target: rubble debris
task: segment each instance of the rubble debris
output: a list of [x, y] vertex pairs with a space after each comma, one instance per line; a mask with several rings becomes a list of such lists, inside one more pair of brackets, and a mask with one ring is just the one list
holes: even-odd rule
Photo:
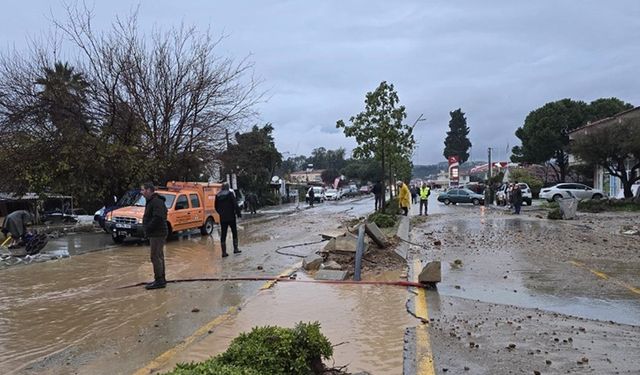
[[332, 260], [322, 264], [319, 269], [334, 270], [342, 270], [342, 266], [338, 263], [335, 261]]
[[[334, 253], [355, 254], [357, 247], [357, 237], [349, 234], [345, 236], [332, 239], [327, 244], [324, 249], [327, 251]], [[368, 246], [365, 242], [365, 247], [364, 252], [366, 253], [368, 250]]]
[[323, 269], [318, 271], [315, 275], [315, 279], [318, 280], [324, 280], [339, 281], [346, 280], [348, 276], [348, 272], [344, 271], [332, 270]]
[[418, 278], [420, 283], [436, 283], [441, 282], [441, 261], [433, 261], [428, 263], [421, 272]]
[[365, 231], [368, 236], [375, 242], [377, 246], [381, 248], [385, 248], [389, 246], [389, 241], [386, 236], [374, 222], [365, 224]]
[[310, 270], [315, 270], [319, 269], [324, 260], [325, 259], [321, 256], [317, 254], [313, 253], [303, 259], [303, 263], [302, 266], [305, 270], [309, 271]]

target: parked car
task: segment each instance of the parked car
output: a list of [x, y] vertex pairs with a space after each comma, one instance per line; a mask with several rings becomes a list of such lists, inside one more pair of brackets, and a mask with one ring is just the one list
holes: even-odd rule
[[[525, 183], [518, 183], [519, 186], [522, 192], [523, 201], [526, 205], [531, 206], [532, 202], [532, 193], [530, 187]], [[507, 204], [507, 192], [508, 184], [503, 184], [496, 193], [496, 203], [503, 206]]]
[[94, 221], [102, 228], [108, 233], [110, 233], [108, 229], [105, 226], [105, 221], [106, 215], [110, 212], [123, 207], [135, 205], [134, 204], [138, 201], [141, 196], [141, 192], [140, 189], [133, 189], [124, 193], [124, 195], [117, 201], [115, 205], [107, 207], [106, 206], [95, 212], [94, 217]]
[[[314, 186], [313, 188], [314, 192], [314, 202], [317, 202], [321, 203], [325, 201], [325, 189], [321, 187]], [[309, 196], [308, 189], [305, 198], [306, 203], [309, 203]]]
[[363, 194], [370, 194], [372, 190], [372, 187], [368, 185], [363, 185], [359, 190], [360, 193]]
[[540, 193], [540, 198], [545, 199], [550, 202], [564, 198], [574, 197], [578, 199], [602, 199], [606, 194], [601, 190], [593, 188], [583, 184], [575, 183], [561, 183], [547, 188], [543, 188]]
[[445, 205], [461, 203], [471, 203], [475, 205], [484, 204], [484, 196], [476, 193], [471, 190], [464, 188], [454, 188], [444, 192], [440, 193], [437, 199], [439, 202], [443, 202]]
[[343, 197], [347, 198], [352, 197], [359, 195], [359, 189], [354, 185], [353, 185], [343, 190]]
[[327, 189], [324, 194], [326, 200], [338, 200], [342, 199], [342, 190], [340, 189]]

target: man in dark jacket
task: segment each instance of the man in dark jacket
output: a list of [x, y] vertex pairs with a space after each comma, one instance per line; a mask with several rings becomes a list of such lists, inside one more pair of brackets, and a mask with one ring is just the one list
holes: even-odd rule
[[234, 254], [238, 254], [242, 252], [238, 249], [238, 241], [236, 217], [241, 218], [241, 211], [238, 206], [235, 194], [229, 190], [229, 186], [228, 183], [223, 183], [221, 190], [216, 196], [215, 203], [215, 210], [220, 216], [221, 238], [222, 257], [227, 257], [228, 255], [226, 248], [226, 240], [228, 228], [231, 228], [232, 236], [233, 240]]
[[150, 283], [145, 286], [146, 289], [157, 289], [166, 287], [164, 254], [163, 250], [168, 233], [167, 222], [167, 208], [165, 204], [165, 198], [155, 192], [155, 186], [149, 182], [142, 185], [142, 193], [146, 200], [145, 212], [143, 219], [143, 225], [145, 236], [150, 240], [150, 256], [154, 272], [154, 282]]
[[512, 203], [514, 207], [515, 212], [514, 213], [518, 215], [520, 214], [522, 204], [523, 200], [522, 191], [517, 181], [516, 181], [514, 185], [513, 189], [511, 193], [512, 199]]
[[384, 187], [381, 181], [377, 181], [374, 185], [372, 191], [374, 195], [375, 203], [375, 211], [382, 210], [383, 201]]

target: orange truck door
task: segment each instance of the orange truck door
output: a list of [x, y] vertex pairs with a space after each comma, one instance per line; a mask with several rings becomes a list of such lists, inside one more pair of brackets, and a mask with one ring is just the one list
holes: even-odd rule
[[191, 219], [191, 215], [188, 198], [186, 194], [180, 194], [177, 199], [175, 205], [175, 216], [174, 214], [175, 222], [172, 229], [175, 231], [179, 231], [184, 230], [189, 228], [190, 223]]
[[189, 193], [190, 208], [190, 228], [198, 228], [203, 226], [205, 220], [203, 210], [202, 204], [202, 200], [199, 193]]

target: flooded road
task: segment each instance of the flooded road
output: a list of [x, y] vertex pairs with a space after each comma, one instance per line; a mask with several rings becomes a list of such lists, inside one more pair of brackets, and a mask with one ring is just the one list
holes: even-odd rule
[[[610, 238], [603, 242], [601, 235], [581, 231], [567, 224], [527, 217], [517, 217], [493, 212], [484, 216], [479, 208], [476, 213], [462, 217], [458, 215], [440, 216], [416, 233], [416, 238], [425, 243], [440, 240], [443, 244], [424, 254], [429, 259], [443, 261], [443, 282], [438, 286], [441, 294], [503, 304], [541, 309], [586, 318], [627, 324], [640, 325], [640, 295], [632, 285], [640, 285], [640, 262], [635, 255], [620, 260], [618, 251], [607, 256], [607, 249], [625, 248], [629, 255], [640, 252], [640, 245], [632, 239]], [[452, 265], [456, 259], [462, 260], [462, 266]], [[605, 273], [598, 275], [594, 267]]]
[[[261, 286], [260, 282], [222, 282], [170, 284], [167, 289], [149, 292], [141, 288], [117, 289], [121, 287], [150, 280], [152, 275], [148, 246], [134, 243], [116, 247], [109, 244], [110, 236], [105, 234], [84, 234], [78, 238], [60, 238], [56, 251], [67, 251], [71, 257], [48, 262], [12, 267], [0, 271], [3, 286], [0, 292], [0, 373], [49, 373], [53, 374], [82, 373], [101, 374], [130, 373], [190, 334], [206, 322], [240, 304], [249, 296], [255, 295]], [[221, 258], [218, 238], [195, 235], [182, 237], [167, 244], [165, 251], [168, 280], [209, 277], [274, 276], [298, 261], [298, 257], [278, 255], [274, 250], [279, 246], [318, 240], [320, 231], [337, 227], [342, 220], [365, 215], [373, 204], [373, 199], [337, 202], [324, 205], [322, 211], [307, 210], [270, 220], [240, 222], [241, 255]], [[300, 247], [295, 250], [302, 254], [312, 252], [312, 247]]]

